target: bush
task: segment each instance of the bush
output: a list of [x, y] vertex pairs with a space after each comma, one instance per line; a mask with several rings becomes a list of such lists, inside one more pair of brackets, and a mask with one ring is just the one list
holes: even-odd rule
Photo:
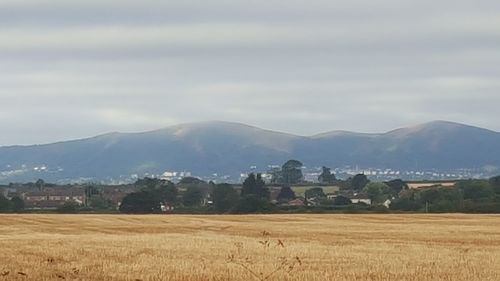
[[3, 212], [8, 212], [12, 211], [13, 205], [11, 201], [6, 198], [2, 195], [0, 193], [0, 213]]
[[80, 206], [78, 203], [74, 202], [66, 202], [61, 206], [56, 209], [56, 210], [58, 213], [69, 214], [73, 214], [78, 213], [79, 208]]
[[401, 198], [401, 199], [393, 201], [390, 206], [391, 211], [392, 210], [409, 211], [417, 211], [423, 208], [423, 205], [409, 198]]
[[15, 212], [21, 212], [23, 211], [25, 206], [24, 203], [24, 202], [20, 197], [16, 196], [11, 199], [12, 210]]
[[484, 201], [465, 200], [463, 203], [462, 211], [468, 213], [500, 213], [500, 202]]
[[457, 184], [457, 187], [462, 190], [464, 199], [471, 199], [492, 198], [495, 194], [494, 190], [488, 181], [484, 180], [469, 180], [467, 181], [463, 181]]
[[334, 200], [334, 205], [342, 205], [340, 206], [350, 205], [352, 203], [350, 199], [344, 196], [337, 196]]
[[229, 212], [233, 210], [238, 204], [239, 200], [239, 196], [238, 192], [234, 189], [232, 185], [228, 184], [219, 184], [214, 187], [213, 195], [214, 203], [214, 207], [217, 212], [222, 213]]
[[259, 197], [255, 195], [249, 195], [241, 198], [241, 199], [238, 203], [236, 210], [239, 213], [248, 213], [269, 212], [275, 210], [275, 206], [268, 201]]
[[157, 213], [161, 211], [161, 204], [160, 199], [155, 192], [145, 191], [139, 191], [141, 192], [130, 193], [123, 199], [119, 209], [123, 213]]

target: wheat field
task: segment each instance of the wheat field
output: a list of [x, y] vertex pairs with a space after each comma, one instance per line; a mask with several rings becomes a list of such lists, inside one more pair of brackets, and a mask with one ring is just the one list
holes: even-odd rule
[[168, 215], [135, 216], [121, 215], [0, 215], [0, 280], [189, 280], [233, 280], [237, 281], [266, 280], [314, 281], [319, 280], [454, 280], [500, 280], [500, 217], [492, 215], [258, 215], [236, 216], [190, 216]]

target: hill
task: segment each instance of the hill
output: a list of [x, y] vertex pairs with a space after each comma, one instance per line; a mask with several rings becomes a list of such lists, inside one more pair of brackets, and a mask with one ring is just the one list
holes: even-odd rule
[[237, 175], [254, 165], [264, 170], [269, 164], [279, 164], [291, 158], [299, 159], [309, 166], [325, 165], [335, 167], [350, 165], [385, 168], [411, 169], [416, 167], [424, 169], [447, 169], [470, 168], [489, 166], [500, 167], [500, 133], [466, 125], [442, 121], [437, 121], [412, 127], [404, 128], [381, 134], [366, 134], [336, 131], [308, 137], [299, 136], [266, 130], [238, 123], [220, 122], [210, 122], [183, 124], [145, 133], [113, 133], [86, 139], [42, 145], [0, 147], [0, 182], [25, 181], [41, 178], [53, 181], [66, 181], [78, 179], [97, 180], [126, 179], [132, 175], [159, 174], [167, 170], [180, 171], [190, 171], [198, 175], [210, 175], [214, 173], [232, 175]]

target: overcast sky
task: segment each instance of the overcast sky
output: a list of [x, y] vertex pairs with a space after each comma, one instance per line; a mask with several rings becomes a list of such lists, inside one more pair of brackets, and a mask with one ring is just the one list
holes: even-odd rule
[[138, 0], [0, 0], [0, 145], [44, 143], [91, 136], [112, 131], [141, 131], [160, 128], [179, 123], [213, 120], [242, 122], [270, 129], [305, 135], [338, 129], [368, 132], [378, 132], [438, 119], [460, 122], [500, 131], [500, 1], [496, 0], [406, 0], [281, 0], [250, 1]]

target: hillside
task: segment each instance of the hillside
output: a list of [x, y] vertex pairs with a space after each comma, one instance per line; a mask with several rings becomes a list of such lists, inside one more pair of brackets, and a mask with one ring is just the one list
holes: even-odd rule
[[328, 165], [334, 167], [349, 165], [356, 165], [370, 167], [409, 169], [416, 167], [428, 169], [432, 168], [443, 169], [470, 168], [488, 166], [500, 167], [500, 133], [488, 130], [450, 122], [438, 121], [407, 128], [404, 128], [381, 134], [365, 134], [335, 131], [310, 137], [305, 137], [265, 130], [243, 124], [223, 122], [207, 122], [178, 125], [154, 131], [141, 133], [113, 133], [86, 139], [42, 145], [0, 147], [0, 182], [24, 181], [42, 178], [55, 181], [83, 178], [90, 180], [98, 180], [128, 178], [132, 173], [142, 177], [145, 173], [158, 174], [167, 170], [190, 171], [198, 175], [223, 174], [236, 175], [254, 165], [262, 169], [271, 164], [279, 164], [291, 158], [301, 159], [308, 166]]

